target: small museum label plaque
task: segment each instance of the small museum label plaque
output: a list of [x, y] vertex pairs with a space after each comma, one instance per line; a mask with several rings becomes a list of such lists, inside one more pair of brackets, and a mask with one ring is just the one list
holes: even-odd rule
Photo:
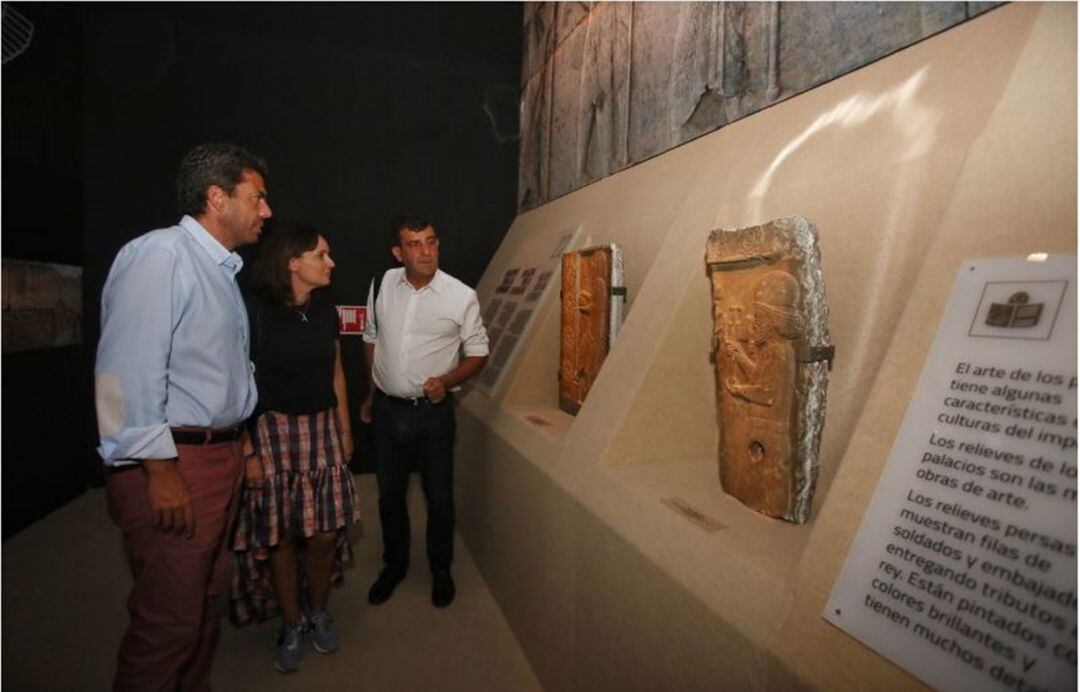
[[1077, 685], [1077, 448], [1077, 337], [1076, 257], [1052, 256], [1039, 263], [1018, 258], [965, 261], [961, 266], [934, 342], [886, 466], [822, 617], [927, 683], [942, 690], [1075, 690]]

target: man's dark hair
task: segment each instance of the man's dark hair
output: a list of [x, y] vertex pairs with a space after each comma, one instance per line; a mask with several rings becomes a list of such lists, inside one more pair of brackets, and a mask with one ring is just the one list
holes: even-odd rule
[[268, 169], [264, 159], [236, 145], [225, 143], [208, 143], [196, 146], [183, 157], [180, 163], [176, 181], [178, 205], [181, 213], [194, 216], [204, 212], [207, 201], [206, 191], [212, 185], [217, 185], [230, 195], [242, 178], [244, 171], [253, 171], [266, 178]]
[[294, 299], [289, 268], [289, 260], [317, 247], [320, 234], [314, 227], [298, 225], [278, 228], [273, 232], [267, 234], [267, 238], [260, 243], [260, 252], [253, 265], [251, 279], [252, 286], [266, 297], [269, 301], [282, 307], [290, 306]]
[[390, 224], [391, 238], [391, 246], [397, 246], [401, 244], [400, 230], [404, 230], [418, 232], [430, 226], [434, 229], [435, 225], [429, 216], [414, 212], [403, 212], [394, 216]]

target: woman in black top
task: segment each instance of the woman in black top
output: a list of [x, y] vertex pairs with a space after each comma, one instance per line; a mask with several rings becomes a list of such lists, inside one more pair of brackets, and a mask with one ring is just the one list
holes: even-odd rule
[[257, 293], [248, 299], [251, 346], [259, 403], [251, 422], [244, 497], [234, 545], [239, 567], [233, 588], [232, 616], [239, 623], [271, 616], [280, 608], [283, 620], [274, 662], [283, 673], [298, 669], [302, 657], [304, 634], [312, 630], [315, 651], [328, 654], [337, 648], [338, 638], [325, 608], [332, 579], [340, 582], [342, 564], [352, 558], [345, 527], [361, 517], [348, 462], [353, 450], [347, 397], [338, 339], [338, 318], [332, 302], [321, 289], [329, 285], [334, 265], [326, 239], [311, 228], [282, 229], [265, 239], [252, 273]]

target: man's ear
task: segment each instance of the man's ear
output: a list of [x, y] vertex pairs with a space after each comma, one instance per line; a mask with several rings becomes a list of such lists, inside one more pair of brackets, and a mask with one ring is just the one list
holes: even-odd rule
[[223, 211], [228, 195], [219, 185], [210, 185], [207, 189], [206, 194], [208, 205], [218, 212]]
[[403, 263], [401, 246], [397, 245], [391, 246], [391, 251], [394, 257], [399, 263]]

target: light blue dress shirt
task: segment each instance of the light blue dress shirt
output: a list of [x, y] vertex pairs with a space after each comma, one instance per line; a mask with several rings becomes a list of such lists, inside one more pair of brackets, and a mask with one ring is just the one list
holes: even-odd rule
[[100, 439], [98, 451], [107, 465], [126, 465], [140, 459], [177, 457], [177, 452], [169, 427], [183, 426], [226, 428], [238, 425], [253, 412], [257, 396], [249, 354], [248, 316], [235, 279], [243, 264], [241, 257], [223, 246], [191, 216], [184, 216], [177, 226], [152, 231], [129, 242], [117, 254], [102, 293], [102, 327], [95, 368], [95, 393]]

